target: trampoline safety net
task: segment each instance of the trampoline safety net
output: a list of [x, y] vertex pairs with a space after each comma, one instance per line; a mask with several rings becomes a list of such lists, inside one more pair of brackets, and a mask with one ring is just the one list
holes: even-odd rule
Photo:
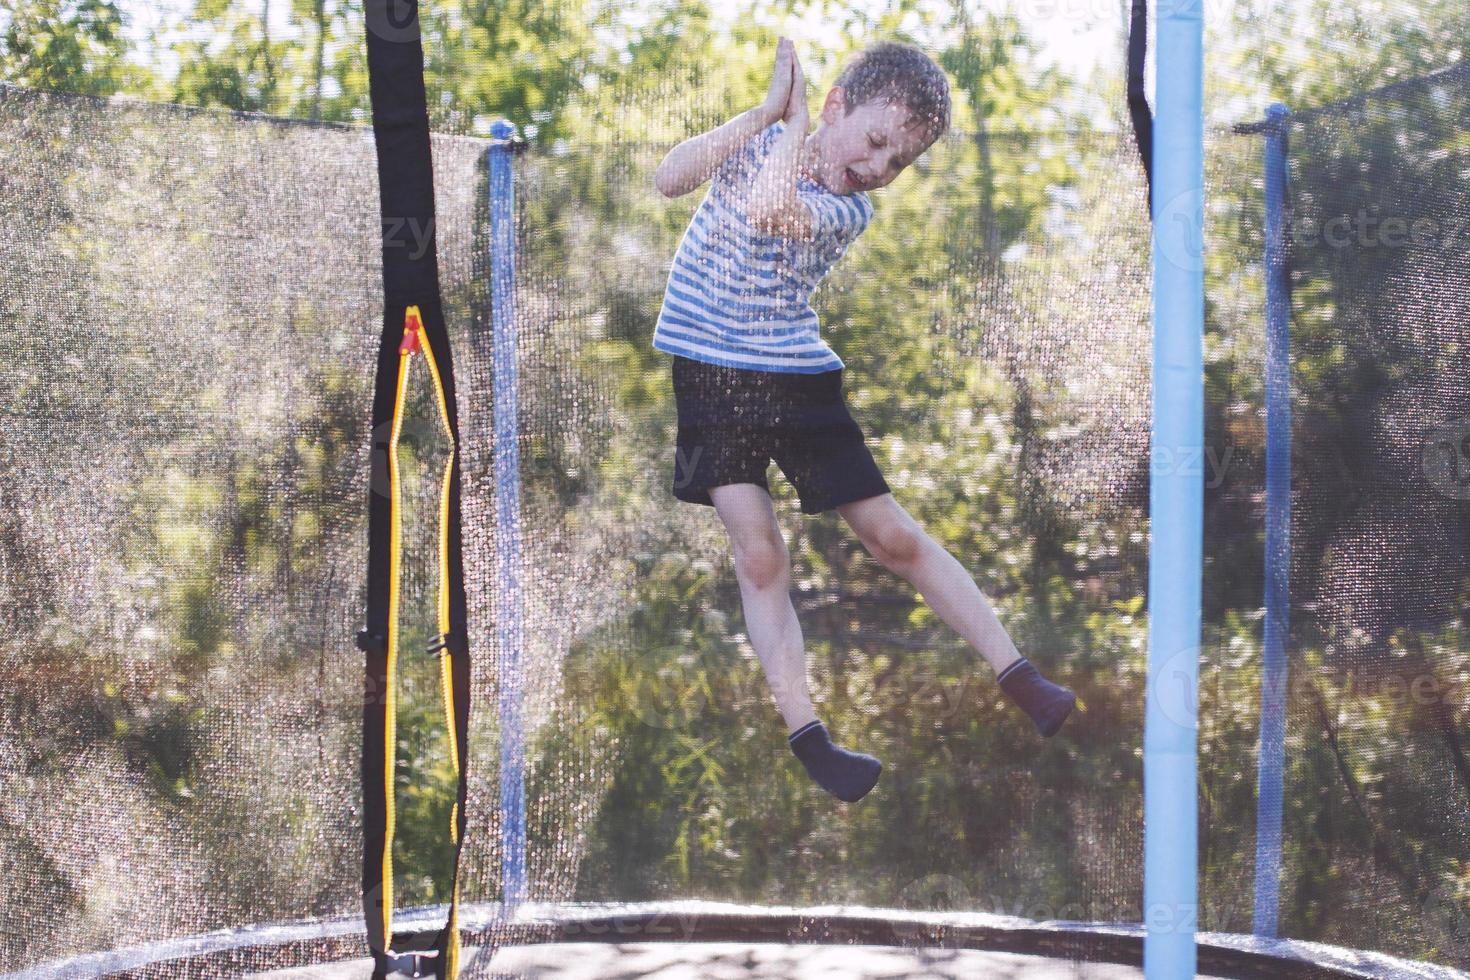
[[[776, 470], [770, 480], [818, 710], [838, 738], [884, 760], [873, 796], [845, 807], [815, 788], [792, 756], [746, 627], [730, 541], [713, 508], [678, 503], [671, 359], [650, 345], [672, 259], [702, 193], [667, 200], [652, 175], [672, 145], [760, 101], [780, 19], [729, 20], [702, 4], [604, 5], [606, 60], [537, 79], [553, 106], [486, 100], [479, 115], [447, 95], [458, 82], [434, 56], [453, 20], [426, 19], [438, 259], [458, 391], [472, 705], [460, 894], [471, 947], [544, 939], [513, 917], [522, 899], [545, 914], [689, 900], [741, 909], [883, 909], [873, 936], [830, 928], [827, 941], [994, 947], [1023, 932], [1078, 976], [1100, 961], [1137, 961], [1143, 909], [1142, 806], [1150, 472], [1192, 466], [1205, 484], [1203, 623], [1199, 656], [1199, 904], [1193, 925], [1227, 945], [1309, 959], [1374, 972], [1237, 974], [1451, 976], [1470, 965], [1470, 174], [1470, 72], [1456, 69], [1465, 16], [1448, 4], [1358, 11], [1260, 1], [1206, 14], [1205, 454], [1189, 461], [1150, 455], [1152, 306], [1147, 188], [1122, 96], [1127, 11], [1091, 9], [1067, 22], [948, 7], [900, 27], [949, 73], [953, 128], [875, 201], [875, 216], [815, 294], [824, 337], [845, 363], [843, 395], [896, 499], [977, 581], [1021, 651], [1083, 702], [1058, 736], [1044, 741], [996, 685], [994, 672], [904, 579], [875, 560], [835, 512], [807, 516]], [[0, 962], [7, 971], [219, 975], [362, 956], [362, 627], [368, 494], [386, 492], [371, 413], [383, 300], [377, 170], [365, 102], [333, 123], [9, 86], [0, 88], [0, 302], [9, 348], [0, 370]], [[449, 450], [429, 384], [415, 376], [398, 445], [403, 546], [393, 868], [396, 906], [442, 920], [454, 856], [446, 837], [456, 787], [434, 654], [439, 481]], [[816, 109], [839, 68], [894, 11], [801, 45]], [[1090, 73], [1046, 66], [1046, 29], [1100, 51]], [[492, 243], [495, 160], [510, 166], [512, 234]], [[494, 275], [512, 255], [513, 323], [498, 322]], [[214, 961], [152, 948], [217, 932]], [[343, 922], [281, 948], [261, 927]], [[771, 941], [810, 942], [815, 918], [768, 923]], [[483, 83], [523, 94], [508, 54]], [[527, 138], [510, 146], [484, 134], [503, 115]], [[493, 958], [466, 958], [467, 975], [493, 974]], [[652, 66], [619, 76], [618, 51]], [[510, 404], [512, 429], [497, 433], [494, 408]]]

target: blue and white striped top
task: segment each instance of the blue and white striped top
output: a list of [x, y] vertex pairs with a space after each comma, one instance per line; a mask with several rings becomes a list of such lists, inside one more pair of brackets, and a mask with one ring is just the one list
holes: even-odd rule
[[797, 181], [798, 198], [813, 213], [814, 237], [805, 242], [757, 233], [745, 220], [743, 205], [760, 165], [784, 126], [778, 121], [724, 161], [677, 248], [653, 339], [655, 349], [700, 361], [732, 367], [784, 373], [819, 373], [843, 368], [843, 363], [820, 337], [818, 320], [809, 298], [826, 273], [868, 225], [874, 211], [867, 194], [837, 195], [804, 176]]

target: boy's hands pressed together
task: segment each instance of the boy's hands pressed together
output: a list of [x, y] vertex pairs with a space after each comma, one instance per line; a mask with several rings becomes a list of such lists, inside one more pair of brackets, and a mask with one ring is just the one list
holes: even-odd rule
[[782, 92], [786, 92], [786, 102], [772, 122], [779, 120], [784, 123], [784, 129], [774, 143], [754, 181], [746, 205], [746, 216], [752, 227], [764, 234], [798, 240], [809, 240], [813, 233], [812, 213], [798, 199], [796, 184], [800, 160], [810, 125], [804, 75], [791, 40], [780, 38], [770, 93], [762, 109], [767, 109]]
[[775, 63], [768, 92], [760, 111], [764, 125], [768, 126], [786, 117], [793, 88], [793, 72], [796, 61], [794, 45], [789, 39], [783, 37], [779, 39]]
[[[789, 128], [793, 101], [799, 102], [798, 112], [804, 119], [806, 114], [804, 79], [797, 64], [794, 44], [785, 37], [779, 39], [775, 64], [767, 97], [764, 101], [717, 128], [684, 141], [671, 150], [657, 169], [654, 180], [656, 188], [667, 197], [678, 197], [703, 184], [731, 154], [774, 123], [786, 120]], [[793, 91], [800, 91], [800, 100], [792, 100]], [[803, 137], [806, 132], [806, 124], [798, 126]], [[799, 77], [800, 87], [794, 85]]]
[[782, 37], [778, 41], [777, 53], [767, 97], [759, 109], [766, 126], [782, 120], [788, 127], [797, 126], [804, 134], [810, 127], [805, 76], [793, 43], [789, 38]]
[[655, 174], [655, 187], [667, 197], [679, 197], [704, 183], [734, 151], [779, 121], [785, 125], [754, 179], [746, 200], [747, 221], [764, 234], [809, 241], [813, 234], [811, 211], [799, 202], [796, 187], [800, 159], [810, 126], [805, 77], [791, 40], [782, 36], [779, 40], [771, 81], [766, 99], [718, 128], [680, 143], [667, 155]]
[[[787, 104], [781, 118], [788, 129], [797, 129], [804, 137], [810, 128], [810, 117], [806, 92], [806, 82], [804, 72], [790, 40], [781, 39], [789, 51], [790, 69], [790, 80]], [[780, 72], [780, 54], [776, 71]]]

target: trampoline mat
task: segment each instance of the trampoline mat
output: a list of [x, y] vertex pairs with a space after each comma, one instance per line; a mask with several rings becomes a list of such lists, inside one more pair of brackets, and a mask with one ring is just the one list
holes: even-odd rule
[[[832, 946], [767, 943], [556, 943], [502, 948], [491, 954], [479, 947], [464, 950], [464, 973], [469, 976], [521, 977], [551, 980], [618, 980], [653, 977], [663, 980], [788, 980], [792, 978], [830, 978], [834, 980], [886, 980], [892, 978], [931, 980], [967, 980], [978, 977], [1006, 980], [1130, 980], [1144, 976], [1141, 968], [1127, 965], [1077, 962], [1045, 956], [960, 949], [921, 949], [871, 945]], [[258, 980], [354, 980], [371, 974], [372, 960], [362, 960], [252, 974]], [[1223, 980], [1203, 975], [1204, 980]]]

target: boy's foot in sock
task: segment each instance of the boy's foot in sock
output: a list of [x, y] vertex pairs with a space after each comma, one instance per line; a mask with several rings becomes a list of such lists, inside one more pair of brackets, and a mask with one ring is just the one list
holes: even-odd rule
[[1072, 691], [1045, 679], [1027, 659], [1023, 657], [1002, 671], [998, 678], [998, 682], [1003, 691], [1027, 713], [1043, 737], [1051, 737], [1059, 730], [1076, 705], [1076, 696]]
[[856, 802], [868, 793], [876, 783], [882, 768], [879, 760], [869, 755], [851, 752], [834, 744], [821, 721], [813, 721], [790, 735], [788, 741], [792, 750], [813, 780], [826, 790], [845, 802]]

